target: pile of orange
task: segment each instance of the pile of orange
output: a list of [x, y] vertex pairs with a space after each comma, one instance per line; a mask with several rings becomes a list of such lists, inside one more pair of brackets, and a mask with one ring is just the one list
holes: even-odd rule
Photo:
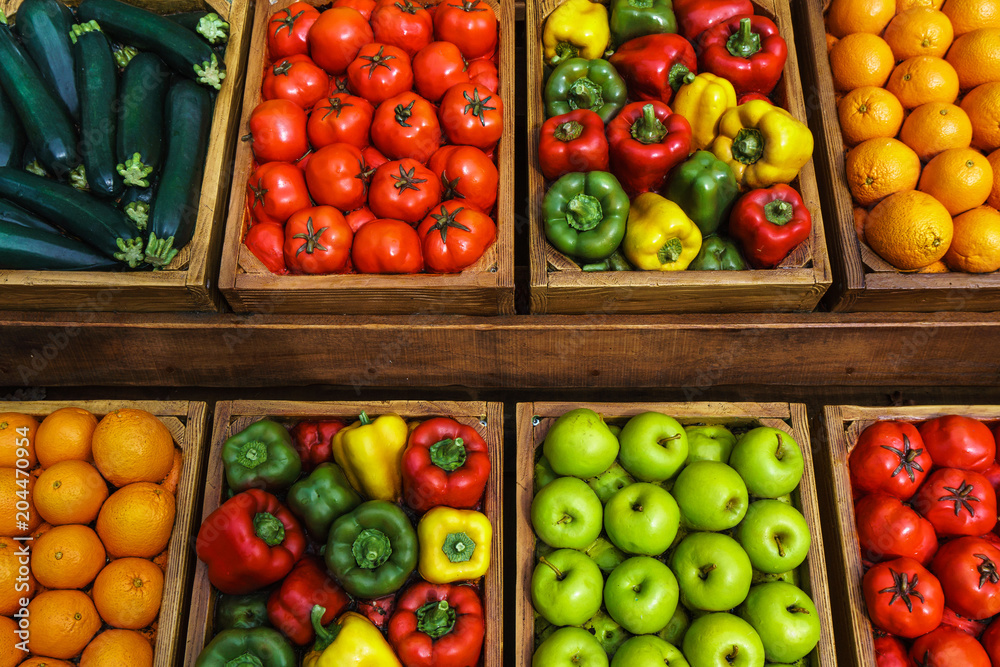
[[[117, 665], [152, 667], [156, 627], [164, 586], [165, 552], [174, 526], [176, 489], [183, 459], [167, 427], [155, 416], [142, 410], [120, 408], [99, 419], [85, 409], [69, 407], [52, 412], [39, 423], [31, 416], [18, 413], [0, 413], [0, 667], [78, 664], [82, 667]], [[17, 618], [22, 599], [28, 599], [29, 653], [18, 648]], [[30, 549], [30, 575], [19, 580], [19, 551], [24, 544]]]
[[832, 0], [826, 15], [827, 44], [846, 156], [846, 179], [855, 203], [855, 228], [860, 239], [898, 270], [923, 272], [954, 271], [989, 273], [1000, 269], [1000, 0]]

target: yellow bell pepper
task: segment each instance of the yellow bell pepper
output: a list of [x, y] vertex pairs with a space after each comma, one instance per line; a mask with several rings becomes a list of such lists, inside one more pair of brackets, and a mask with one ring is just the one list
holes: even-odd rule
[[762, 100], [753, 100], [728, 111], [723, 116], [719, 125], [719, 135], [712, 144], [711, 151], [730, 166], [737, 180], [745, 189], [764, 188], [774, 184], [791, 182], [810, 158], [813, 150], [813, 137], [808, 127], [791, 116], [787, 111]]
[[677, 92], [673, 101], [673, 111], [687, 119], [692, 129], [692, 152], [709, 147], [718, 135], [719, 122], [726, 111], [737, 106], [737, 96], [733, 86], [727, 79], [705, 72], [697, 75], [690, 83], [683, 84]]
[[322, 606], [315, 606], [312, 612], [312, 622], [316, 631], [317, 639], [313, 650], [307, 654], [303, 662], [303, 667], [403, 667], [383, 635], [366, 617], [354, 612], [345, 613], [331, 626], [324, 628], [320, 620], [325, 610]]
[[645, 270], [674, 271], [684, 270], [696, 257], [701, 247], [702, 237], [700, 230], [677, 204], [657, 194], [648, 192], [639, 195], [632, 201], [628, 216], [626, 233], [623, 242], [623, 251], [627, 259], [637, 268]]
[[610, 40], [610, 32], [607, 10], [603, 4], [589, 0], [567, 0], [561, 4], [547, 17], [543, 30], [542, 38], [545, 62], [554, 66], [572, 57], [580, 57], [590, 60], [603, 58]]
[[420, 521], [417, 531], [420, 548], [419, 573], [427, 581], [435, 585], [479, 578], [484, 575], [489, 567], [492, 535], [492, 527], [488, 518], [480, 512], [469, 510], [460, 510], [441, 506], [429, 510]]
[[352, 486], [368, 498], [392, 502], [400, 497], [402, 489], [401, 461], [408, 439], [409, 427], [401, 417], [393, 414], [380, 416], [373, 421], [363, 412], [358, 421], [338, 431], [331, 444], [335, 462], [340, 465]]

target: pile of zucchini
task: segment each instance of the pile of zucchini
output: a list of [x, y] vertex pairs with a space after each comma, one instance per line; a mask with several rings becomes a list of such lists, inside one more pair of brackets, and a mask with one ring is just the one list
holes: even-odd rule
[[117, 0], [83, 0], [74, 11], [57, 0], [23, 0], [12, 27], [0, 11], [0, 269], [69, 270], [157, 269], [166, 266], [193, 236], [216, 93], [225, 77], [224, 56], [229, 26], [214, 13], [198, 12], [162, 16]]

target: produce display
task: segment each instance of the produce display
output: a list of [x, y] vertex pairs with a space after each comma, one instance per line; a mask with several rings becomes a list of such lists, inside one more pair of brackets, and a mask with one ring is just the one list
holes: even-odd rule
[[486, 629], [481, 582], [490, 565], [492, 524], [481, 510], [491, 469], [488, 445], [476, 429], [444, 416], [409, 423], [394, 413], [372, 418], [363, 412], [357, 421], [300, 421], [289, 429], [270, 419], [259, 420], [225, 441], [222, 452], [229, 497], [203, 523], [197, 537], [197, 557], [206, 564], [209, 582], [218, 591], [212, 637], [196, 659], [197, 667], [260, 663], [270, 667], [351, 665], [473, 667], [480, 664]]
[[535, 614], [534, 667], [565, 665], [648, 667], [666, 665], [762, 667], [766, 664], [810, 665], [821, 633], [820, 617], [810, 596], [802, 590], [800, 570], [813, 543], [808, 523], [796, 505], [805, 463], [797, 442], [785, 431], [766, 426], [682, 425], [672, 417], [656, 412], [641, 413], [620, 424], [608, 424], [590, 409], [577, 408], [553, 420], [536, 455], [530, 522], [536, 538], [530, 596]]
[[224, 58], [229, 26], [214, 13], [198, 12], [162, 16], [117, 0], [84, 0], [72, 10], [59, 0], [25, 0], [19, 7], [12, 27], [0, 12], [0, 269], [65, 270], [161, 269], [169, 264], [194, 235], [215, 96], [225, 76]]
[[963, 272], [990, 273], [1000, 269], [1000, 70], [1000, 21], [994, 2], [981, 0], [930, 0], [926, 2], [885, 0], [833, 0], [825, 17], [830, 64], [846, 158], [846, 181], [854, 202], [854, 228], [859, 239], [896, 270], [923, 273]]
[[786, 40], [768, 17], [756, 15], [750, 0], [611, 1], [608, 6], [588, 0], [566, 0], [547, 16], [542, 33], [545, 78], [543, 93], [545, 121], [538, 136], [538, 166], [546, 181], [541, 223], [549, 243], [588, 271], [647, 269], [651, 271], [768, 269], [776, 267], [811, 234], [812, 218], [793, 182], [812, 156], [813, 139], [808, 127], [785, 110], [781, 82], [787, 56]]
[[420, 0], [338, 0], [322, 11], [303, 1], [273, 12], [267, 26], [267, 52], [259, 104], [252, 112], [245, 141], [252, 141], [254, 165], [247, 187], [245, 245], [273, 274], [390, 273], [456, 273], [475, 264], [496, 239], [495, 208], [499, 178], [494, 152], [503, 132], [504, 104], [498, 93], [498, 19], [492, 7], [483, 0], [423, 4]]

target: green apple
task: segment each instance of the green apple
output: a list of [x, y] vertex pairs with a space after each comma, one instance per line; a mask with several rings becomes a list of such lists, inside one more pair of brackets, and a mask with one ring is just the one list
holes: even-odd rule
[[600, 608], [602, 600], [603, 578], [600, 570], [591, 559], [581, 552], [571, 549], [562, 549], [540, 559], [533, 572], [531, 584], [532, 601], [535, 609], [549, 622], [558, 626], [581, 625], [595, 615]]
[[682, 605], [678, 604], [673, 615], [666, 626], [656, 635], [668, 643], [679, 646], [688, 627], [691, 621], [686, 610]]
[[679, 592], [676, 577], [663, 562], [647, 556], [631, 557], [617, 567], [608, 577], [604, 589], [604, 604], [610, 616], [629, 632], [636, 635], [656, 633], [663, 629], [670, 620], [677, 607]]
[[639, 482], [619, 490], [611, 497], [604, 507], [604, 525], [609, 538], [617, 547], [628, 553], [653, 556], [661, 554], [672, 544], [679, 525], [680, 515], [677, 504], [671, 494], [655, 484]]
[[587, 555], [594, 560], [603, 572], [610, 572], [627, 559], [627, 555], [619, 549], [604, 537], [600, 537], [583, 550]]
[[746, 433], [737, 441], [730, 458], [730, 464], [743, 478], [750, 493], [758, 498], [775, 498], [790, 493], [798, 486], [805, 468], [802, 454], [798, 444], [789, 434], [779, 429], [768, 427], [758, 427]]
[[598, 640], [605, 652], [611, 657], [618, 649], [631, 635], [604, 611], [600, 610], [596, 615], [583, 625], [584, 629], [592, 633]]
[[751, 625], [739, 617], [726, 613], [711, 613], [696, 619], [691, 625], [683, 640], [683, 652], [691, 667], [763, 667], [765, 658], [764, 648], [761, 639]]
[[555, 472], [561, 475], [568, 475], [586, 479], [595, 476], [608, 469], [615, 460], [619, 451], [619, 442], [598, 414], [588, 409], [582, 408], [569, 411], [557, 419], [550, 427], [543, 444], [543, 452]]
[[677, 579], [686, 606], [709, 611], [722, 611], [734, 608], [745, 599], [751, 585], [752, 569], [749, 559], [742, 547], [732, 538], [720, 533], [698, 532], [690, 535], [679, 544], [671, 558], [671, 568]]
[[820, 623], [815, 605], [806, 593], [794, 585], [782, 582], [777, 582], [753, 586], [740, 610], [740, 615], [756, 630], [763, 644], [766, 657], [771, 662], [790, 663], [799, 660], [811, 652], [820, 639]]
[[646, 635], [631, 638], [623, 644], [614, 657], [610, 667], [690, 667], [679, 649], [675, 646], [655, 636]]
[[536, 494], [531, 505], [531, 517], [533, 528], [540, 539], [552, 547], [582, 549], [592, 542], [601, 534], [603, 507], [595, 492], [583, 481], [574, 477], [561, 477], [549, 483]]
[[657, 412], [645, 412], [631, 418], [622, 429], [620, 436], [620, 448], [619, 458], [623, 467], [638, 480], [648, 482], [658, 482], [674, 477], [684, 464], [688, 454], [688, 441], [686, 431], [676, 419]]
[[539, 457], [535, 464], [534, 477], [534, 491], [536, 492], [558, 477], [558, 476], [552, 469], [547, 459], [544, 455]]
[[800, 582], [798, 569], [794, 569], [783, 573], [774, 574], [764, 573], [754, 569], [752, 580], [752, 585], [775, 582], [779, 581], [798, 586]]
[[616, 461], [608, 469], [596, 476], [586, 480], [588, 485], [593, 489], [602, 503], [606, 503], [613, 494], [623, 488], [635, 482], [635, 480]]
[[746, 513], [749, 501], [747, 488], [737, 471], [724, 463], [713, 461], [697, 461], [684, 468], [674, 484], [673, 493], [686, 524], [697, 530], [720, 531], [729, 529], [740, 523]]
[[688, 437], [688, 455], [686, 460], [687, 464], [697, 461], [716, 461], [724, 463], [728, 462], [732, 450], [736, 442], [736, 438], [727, 427], [719, 425], [685, 426]]
[[536, 649], [532, 659], [532, 667], [609, 667], [608, 657], [597, 640], [589, 631], [576, 627], [564, 627], [557, 630]]
[[756, 501], [749, 506], [745, 517], [736, 530], [734, 535], [746, 551], [754, 568], [762, 573], [771, 574], [778, 574], [798, 568], [807, 557], [811, 542], [811, 535], [807, 524], [802, 514], [794, 507], [777, 500], [765, 499]]

